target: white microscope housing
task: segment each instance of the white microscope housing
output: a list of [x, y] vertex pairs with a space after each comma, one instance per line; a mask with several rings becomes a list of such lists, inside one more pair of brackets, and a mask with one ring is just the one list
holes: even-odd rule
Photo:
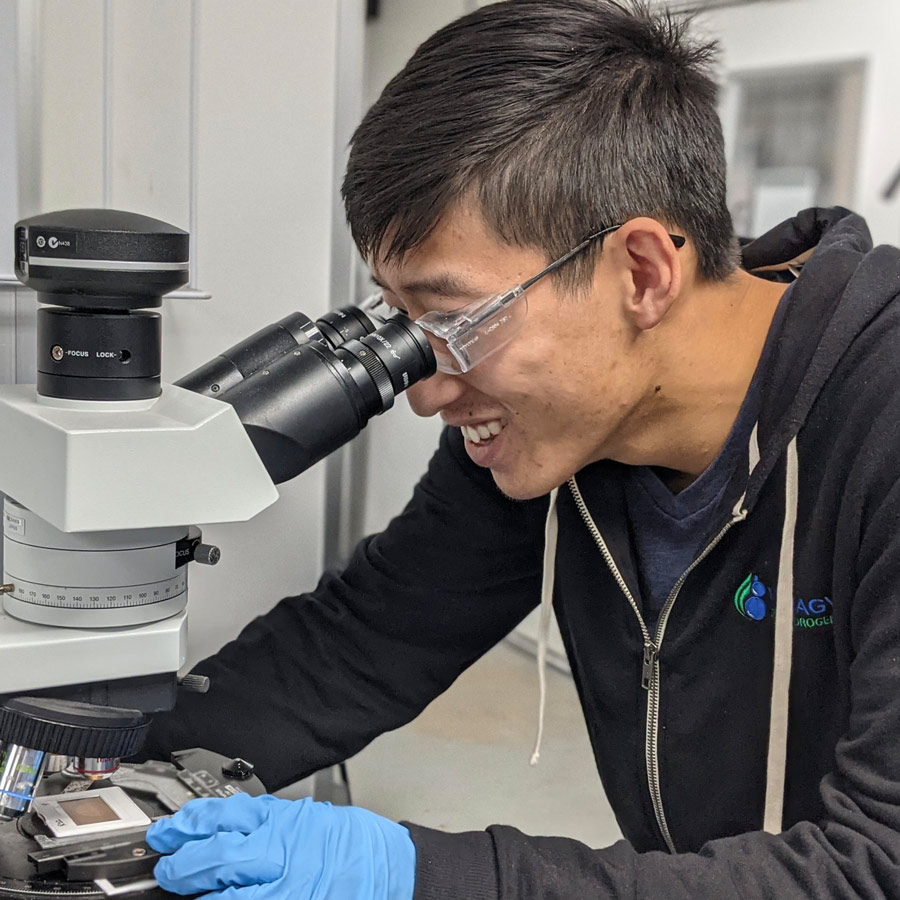
[[[298, 311], [263, 329], [171, 385], [161, 384], [161, 296], [188, 281], [189, 235], [159, 220], [115, 210], [68, 210], [25, 219], [16, 225], [16, 275], [37, 293], [37, 384], [0, 387], [0, 490], [3, 494], [3, 582], [0, 588], [0, 800], [0, 842], [23, 837], [8, 824], [29, 815], [45, 772], [62, 760], [63, 775], [98, 783], [117, 774], [120, 759], [138, 754], [150, 724], [148, 715], [175, 707], [178, 684], [203, 691], [205, 678], [179, 674], [186, 661], [188, 568], [191, 562], [216, 564], [219, 554], [192, 524], [247, 520], [278, 499], [276, 484], [294, 477], [354, 437], [372, 416], [391, 408], [395, 395], [435, 371], [435, 358], [425, 334], [403, 315], [384, 319], [355, 306], [333, 311], [314, 322]], [[13, 853], [6, 863], [17, 867], [21, 854]]]
[[37, 385], [0, 386], [0, 490], [3, 494], [3, 593], [0, 617], [0, 695], [103, 683], [124, 683], [166, 673], [174, 703], [174, 675], [186, 662], [188, 562], [216, 562], [217, 550], [202, 543], [194, 524], [246, 520], [277, 500], [277, 491], [232, 405], [160, 381], [160, 322], [156, 312], [163, 294], [188, 281], [189, 239], [186, 232], [152, 218], [110, 210], [72, 210], [35, 217], [16, 225], [16, 273], [24, 283], [36, 289], [42, 305], [38, 312]]
[[173, 673], [184, 667], [186, 657], [188, 564], [200, 547], [204, 562], [216, 562], [216, 551], [201, 544], [188, 525], [194, 522], [212, 523], [247, 520], [276, 500], [278, 494], [234, 409], [228, 404], [167, 384], [154, 399], [116, 402], [66, 400], [39, 396], [34, 386], [0, 386], [0, 489], [6, 496], [3, 513], [3, 609], [0, 618], [0, 694]]

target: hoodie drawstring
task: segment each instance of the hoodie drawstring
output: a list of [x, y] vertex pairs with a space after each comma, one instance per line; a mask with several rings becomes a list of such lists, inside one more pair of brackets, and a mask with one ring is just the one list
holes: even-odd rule
[[537, 733], [534, 749], [530, 761], [531, 766], [536, 765], [540, 758], [540, 749], [543, 737], [544, 717], [546, 702], [546, 659], [552, 608], [555, 573], [555, 561], [558, 533], [557, 505], [558, 488], [554, 488], [549, 495], [549, 505], [546, 520], [543, 565], [543, 573], [537, 656], [539, 684], [539, 704]]
[[788, 446], [785, 487], [785, 514], [782, 535], [775, 612], [774, 664], [772, 684], [765, 806], [763, 829], [767, 832], [774, 834], [782, 832], [788, 731], [789, 693], [792, 662], [794, 545], [798, 505], [799, 463], [795, 436]]

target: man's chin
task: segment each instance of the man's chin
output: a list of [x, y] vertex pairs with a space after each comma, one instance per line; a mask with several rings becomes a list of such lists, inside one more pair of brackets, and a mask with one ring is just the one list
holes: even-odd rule
[[549, 484], [543, 484], [531, 479], [510, 477], [504, 473], [497, 473], [492, 470], [492, 475], [496, 485], [503, 495], [508, 499], [521, 502], [538, 498], [547, 495], [557, 485]]

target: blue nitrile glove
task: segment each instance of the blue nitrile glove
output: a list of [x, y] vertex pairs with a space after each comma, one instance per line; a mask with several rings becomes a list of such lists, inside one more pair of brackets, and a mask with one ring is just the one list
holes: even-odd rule
[[163, 889], [180, 894], [214, 893], [227, 900], [412, 900], [414, 887], [416, 852], [407, 828], [357, 807], [338, 807], [308, 799], [289, 801], [269, 795], [257, 797], [239, 794], [226, 799], [198, 799], [190, 802], [172, 816], [155, 822], [147, 831], [146, 841], [156, 851], [173, 854], [158, 861], [154, 874]]

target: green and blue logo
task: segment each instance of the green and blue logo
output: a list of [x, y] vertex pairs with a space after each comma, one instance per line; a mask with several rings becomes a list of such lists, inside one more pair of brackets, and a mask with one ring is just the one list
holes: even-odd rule
[[[757, 576], [751, 573], [745, 579], [734, 594], [734, 606], [741, 616], [752, 621], [761, 621], [774, 613], [775, 594]], [[794, 602], [794, 627], [808, 629], [833, 625], [833, 602], [827, 595], [811, 599], [797, 598]]]
[[736, 609], [744, 618], [755, 621], [761, 621], [768, 615], [771, 598], [770, 591], [757, 576], [751, 573], [742, 583], [734, 595], [734, 604]]

